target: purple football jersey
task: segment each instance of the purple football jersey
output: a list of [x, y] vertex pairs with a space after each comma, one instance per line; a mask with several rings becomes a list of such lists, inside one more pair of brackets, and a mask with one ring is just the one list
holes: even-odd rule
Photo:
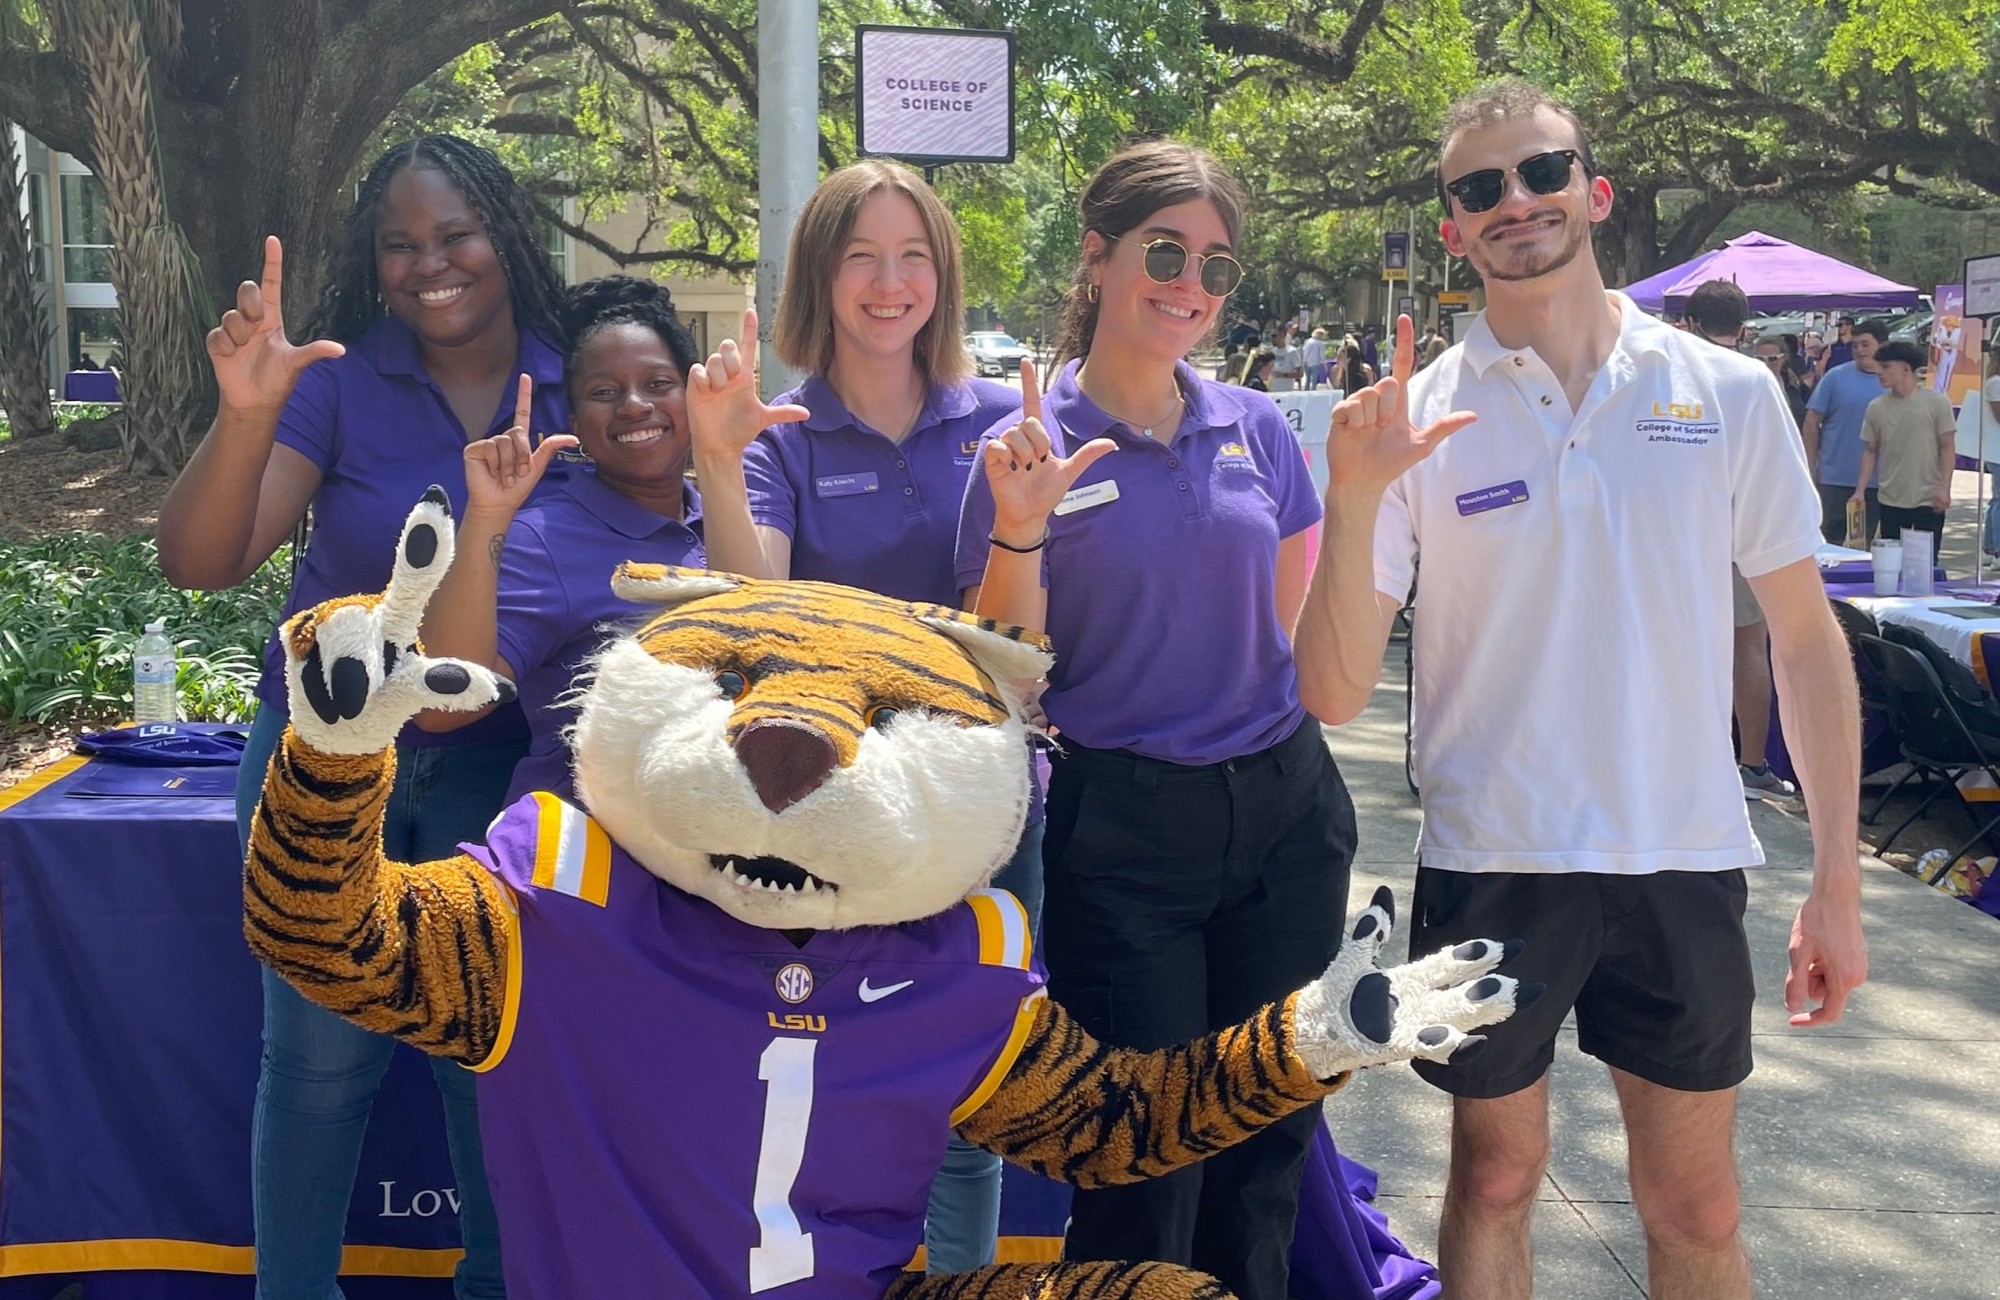
[[990, 1096], [1021, 1047], [1043, 984], [1020, 905], [1002, 891], [982, 891], [937, 917], [900, 926], [817, 932], [802, 948], [657, 880], [618, 849], [584, 812], [543, 791], [516, 802], [489, 829], [486, 847], [466, 846], [515, 891], [520, 931], [500, 1043], [480, 1070], [479, 1105], [489, 1178], [504, 1237], [506, 1283], [513, 1300], [677, 1296], [878, 1300], [921, 1243], [926, 1199], [950, 1130]]

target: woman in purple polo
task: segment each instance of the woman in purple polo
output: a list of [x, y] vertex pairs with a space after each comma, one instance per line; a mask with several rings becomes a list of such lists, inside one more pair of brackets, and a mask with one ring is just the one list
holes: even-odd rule
[[[1100, 168], [1081, 198], [1082, 255], [1058, 340], [1061, 368], [1044, 406], [1024, 373], [1025, 408], [993, 430], [967, 494], [957, 568], [979, 614], [1048, 632], [1057, 657], [1042, 707], [1061, 736], [1048, 795], [1046, 955], [1051, 991], [1089, 1032], [1114, 1045], [1156, 1049], [1220, 1029], [1319, 975], [1339, 947], [1355, 834], [1353, 809], [1315, 721], [1300, 706], [1289, 636], [1305, 595], [1305, 533], [1321, 516], [1301, 449], [1269, 397], [1202, 379], [1180, 359], [1205, 336], [1243, 272], [1233, 257], [1243, 200], [1236, 184], [1209, 154], [1168, 141], [1127, 148]], [[1299, 1180], [1319, 1112], [1312, 1107], [1198, 1167], [1132, 1187], [1077, 1193], [1064, 1252], [1072, 1259], [1134, 1258], [1186, 1263], [1215, 1275], [1244, 1300], [1284, 1300]]]
[[[575, 707], [560, 702], [604, 639], [603, 625], [642, 616], [649, 608], [620, 598], [611, 589], [611, 573], [624, 560], [703, 567], [698, 498], [684, 477], [690, 459], [685, 380], [697, 352], [663, 285], [615, 275], [575, 287], [566, 299], [563, 323], [569, 347], [565, 365], [574, 436], [549, 437], [531, 451], [525, 382], [515, 428], [465, 449], [467, 500], [453, 565], [426, 612], [422, 632], [428, 653], [480, 662], [516, 683], [532, 737], [528, 755], [516, 768], [507, 799], [542, 789], [573, 799], [572, 758], [562, 730], [575, 718]], [[554, 455], [577, 445], [588, 462], [530, 503], [530, 494]], [[480, 714], [433, 712], [419, 715], [419, 725], [439, 732], [467, 726]]]
[[[970, 377], [970, 360], [962, 344], [963, 299], [957, 226], [931, 188], [905, 166], [870, 160], [830, 173], [806, 204], [794, 229], [773, 342], [784, 361], [808, 374], [804, 383], [767, 406], [755, 397], [755, 314], [745, 314], [744, 352], [728, 341], [690, 381], [690, 407], [711, 568], [754, 576], [831, 581], [919, 602], [960, 605], [953, 560], [959, 513], [981, 433], [1020, 402], [1011, 387]], [[998, 1229], [1000, 1168], [998, 1157], [954, 1138], [931, 1197], [926, 1227], [927, 1262], [932, 1272], [963, 1271], [993, 1263]], [[1034, 922], [1040, 910], [1041, 811], [1037, 800], [1017, 851], [994, 881], [1018, 896]]]
[[[566, 427], [558, 314], [562, 285], [534, 234], [529, 202], [492, 152], [451, 136], [428, 136], [391, 148], [362, 181], [328, 289], [306, 330], [314, 342], [295, 348], [284, 334], [279, 241], [268, 239], [262, 285], [246, 282], [207, 342], [221, 397], [216, 422], [163, 504], [157, 537], [162, 571], [175, 585], [212, 590], [236, 584], [262, 564], [312, 510], [313, 524], [284, 613], [331, 598], [383, 589], [405, 516], [430, 484], [444, 485], [462, 513], [465, 445], [508, 427], [519, 374], [531, 376], [533, 421], [544, 430]], [[259, 1300], [324, 1300], [341, 1295], [336, 1281], [354, 1176], [372, 1102], [395, 1046], [314, 1006], [266, 969], [264, 1042], [251, 1145]], [[492, 820], [527, 741], [527, 725], [516, 707], [443, 738], [405, 732], [385, 821], [385, 851], [406, 862], [446, 856]], [[496, 1226], [481, 1157], [471, 1075], [451, 1062], [435, 1061], [457, 1182], [465, 1256], [453, 1280], [459, 1298], [504, 1296]], [[267, 649], [258, 713], [238, 775], [238, 830], [244, 844], [270, 755], [286, 723], [282, 660], [274, 635]]]

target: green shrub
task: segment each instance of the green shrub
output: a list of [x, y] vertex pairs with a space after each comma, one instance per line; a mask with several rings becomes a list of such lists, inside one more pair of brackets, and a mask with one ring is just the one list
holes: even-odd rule
[[97, 533], [61, 533], [28, 543], [0, 540], [0, 725], [23, 721], [51, 722], [116, 713], [129, 718], [133, 702], [131, 653], [146, 621], [162, 620], [179, 653], [178, 686], [182, 715], [189, 720], [239, 721], [252, 714], [262, 650], [281, 609], [290, 565], [290, 543], [241, 585], [222, 592], [189, 592], [170, 587], [158, 570], [153, 539], [138, 535], [114, 542]]
[[[53, 406], [53, 413], [58, 432], [67, 429], [69, 425], [80, 419], [100, 419], [122, 408], [115, 404], [78, 402], [55, 402]], [[11, 420], [4, 414], [0, 414], [0, 441], [5, 441], [12, 437]]]

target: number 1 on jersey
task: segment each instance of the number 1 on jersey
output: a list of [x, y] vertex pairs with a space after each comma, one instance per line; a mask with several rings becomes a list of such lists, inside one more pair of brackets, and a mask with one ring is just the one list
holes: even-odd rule
[[760, 1230], [760, 1243], [749, 1250], [750, 1293], [758, 1293], [814, 1276], [813, 1235], [802, 1232], [789, 1198], [801, 1168], [813, 1104], [813, 1071], [816, 1040], [780, 1037], [773, 1040], [759, 1057], [759, 1079], [769, 1084], [753, 1196], [754, 1211]]

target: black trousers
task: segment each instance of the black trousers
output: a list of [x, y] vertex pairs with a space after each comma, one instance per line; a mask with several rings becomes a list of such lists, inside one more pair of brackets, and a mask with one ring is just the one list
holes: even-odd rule
[[1932, 532], [1935, 542], [1942, 537], [1946, 516], [1944, 512], [1926, 507], [1899, 507], [1884, 505], [1880, 507], [1880, 537], [1889, 540], [1900, 539], [1903, 530], [1907, 528]]
[[[1108, 1044], [1146, 1049], [1177, 1045], [1240, 1021], [1320, 975], [1340, 944], [1356, 831], [1352, 804], [1315, 721], [1308, 719], [1292, 736], [1265, 751], [1213, 766], [1191, 767], [1073, 746], [1054, 760], [1045, 845], [1044, 936], [1051, 994], [1092, 1034]], [[1174, 1174], [1131, 1186], [1077, 1192], [1065, 1246], [1065, 1258], [1151, 1260], [1183, 1264], [1212, 1273], [1244, 1300], [1285, 1300], [1300, 1176], [1320, 1110], [1310, 1105], [1235, 1148]]]

